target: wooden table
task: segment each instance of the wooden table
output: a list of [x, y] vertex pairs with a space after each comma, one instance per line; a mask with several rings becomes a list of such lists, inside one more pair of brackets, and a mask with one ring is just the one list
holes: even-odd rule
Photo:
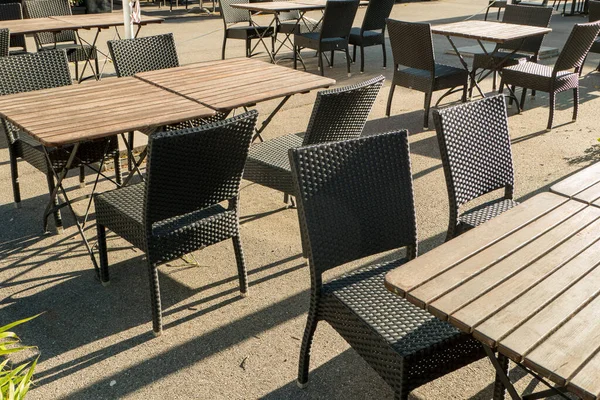
[[600, 207], [600, 162], [584, 169], [554, 185], [550, 189], [551, 191], [574, 199]]
[[236, 108], [246, 108], [265, 101], [283, 98], [271, 114], [265, 119], [257, 133], [258, 138], [274, 116], [293, 94], [307, 93], [312, 90], [328, 87], [335, 84], [336, 80], [248, 58], [231, 59], [197, 63], [174, 68], [138, 73], [135, 77], [186, 97], [213, 109], [222, 112], [227, 113]]
[[[481, 341], [504, 384], [513, 398], [519, 398], [506, 376], [502, 363], [505, 356], [531, 371], [587, 399], [600, 399], [600, 256], [600, 208], [551, 193], [544, 193], [531, 198], [515, 208], [421, 256], [388, 274], [384, 283], [390, 290]], [[498, 350], [500, 357], [495, 358], [491, 350]]]

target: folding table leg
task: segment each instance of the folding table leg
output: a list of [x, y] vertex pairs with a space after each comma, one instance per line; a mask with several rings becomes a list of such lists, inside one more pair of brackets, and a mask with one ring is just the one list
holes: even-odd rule
[[[89, 64], [91, 69], [92, 67], [91, 62], [93, 53], [101, 30], [99, 27], [96, 32], [95, 36], [92, 42], [91, 47], [89, 51], [85, 48], [84, 43], [88, 43], [82, 39], [77, 30], [75, 31], [79, 42], [86, 55], [86, 60], [79, 76], [78, 83], [80, 83], [84, 80], [83, 76], [86, 69]], [[96, 71], [94, 75], [96, 80], [100, 80], [100, 71]], [[98, 57], [98, 52], [96, 49], [96, 57]]]
[[[275, 60], [273, 52], [268, 47], [264, 41], [264, 39], [269, 31], [271, 30], [276, 22], [276, 17], [274, 17], [266, 29], [262, 33], [258, 31], [257, 25], [252, 18], [252, 13], [248, 10], [250, 21], [250, 23], [254, 29], [255, 33], [257, 36], [258, 42], [250, 49], [249, 56], [251, 57], [258, 45], [262, 43], [266, 51], [269, 55], [271, 62], [275, 64]], [[275, 28], [274, 31], [275, 34]]]
[[[259, 129], [255, 129], [255, 133], [252, 139], [252, 143], [258, 138], [261, 142], [264, 141], [261, 135], [273, 118], [285, 104], [289, 99], [292, 95], [287, 95], [282, 100], [276, 107], [262, 123]], [[246, 112], [248, 111], [247, 107], [243, 107]]]

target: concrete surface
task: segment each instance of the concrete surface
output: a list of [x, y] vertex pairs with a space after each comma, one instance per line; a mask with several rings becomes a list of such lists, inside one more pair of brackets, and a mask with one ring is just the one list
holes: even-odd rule
[[[152, 337], [148, 282], [143, 254], [115, 235], [109, 235], [111, 283], [107, 288], [100, 285], [70, 216], [65, 213], [65, 234], [41, 233], [41, 218], [47, 197], [45, 178], [26, 163], [19, 163], [23, 202], [20, 211], [13, 207], [6, 142], [2, 135], [0, 149], [0, 324], [42, 312], [42, 316], [16, 330], [26, 344], [37, 345], [41, 357], [30, 399], [189, 399], [392, 399], [392, 391], [327, 324], [319, 325], [313, 346], [310, 381], [304, 391], [296, 387], [297, 360], [309, 299], [309, 272], [301, 255], [296, 210], [283, 208], [282, 194], [244, 181], [241, 197], [242, 237], [249, 272], [250, 294], [246, 299], [239, 297], [233, 251], [228, 241], [194, 253], [199, 265], [179, 260], [160, 267], [165, 330], [161, 337]], [[529, 100], [521, 116], [509, 109], [509, 123], [513, 144], [517, 198], [523, 200], [600, 158], [597, 124], [600, 75], [592, 71], [599, 62], [599, 56], [591, 54], [581, 80], [580, 118], [572, 124], [570, 92], [558, 96], [554, 130], [544, 132], [548, 113], [546, 93]], [[409, 128], [421, 253], [442, 243], [447, 223], [447, 196], [434, 130], [422, 131], [422, 94], [402, 88], [396, 91], [391, 119], [383, 117], [389, 86], [387, 82], [378, 98], [366, 129], [367, 133]], [[142, 30], [143, 35], [174, 32], [182, 64], [220, 58], [222, 23], [218, 15], [177, 18]], [[486, 359], [413, 391], [412, 399], [490, 399], [493, 371]], [[395, 5], [392, 18], [435, 23], [458, 21], [476, 13], [479, 20], [487, 0], [444, 0]], [[265, 139], [305, 129], [316, 93], [292, 97], [265, 133]], [[344, 86], [382, 73], [390, 79], [393, 69], [381, 70], [381, 48], [368, 48], [365, 74], [360, 75], [356, 64], [351, 79], [346, 76], [343, 57], [326, 73]], [[555, 13], [545, 46], [561, 48], [574, 23], [585, 21], [580, 17], [565, 18]], [[449, 46], [444, 38], [435, 37], [436, 55], [441, 62], [459, 66], [457, 58], [443, 53]], [[515, 368], [510, 372], [520, 390], [532, 391], [538, 384]], [[243, 56], [243, 43], [230, 42], [226, 56]], [[306, 51], [308, 72], [316, 73], [316, 59]], [[101, 50], [115, 33], [107, 30], [100, 35]], [[267, 102], [256, 107], [264, 116], [277, 102]], [[71, 193], [82, 193], [74, 176], [68, 182]], [[93, 217], [85, 230], [95, 242]], [[474, 45], [473, 41], [457, 40], [459, 46]], [[482, 82], [484, 90], [491, 91], [491, 81]], [[112, 188], [107, 182], [100, 182], [101, 190]], [[357, 26], [365, 12], [358, 11]], [[365, 259], [342, 270], [366, 263]], [[75, 207], [83, 213], [85, 204]], [[447, 100], [458, 101], [458, 95]], [[33, 351], [23, 357], [34, 357]]]

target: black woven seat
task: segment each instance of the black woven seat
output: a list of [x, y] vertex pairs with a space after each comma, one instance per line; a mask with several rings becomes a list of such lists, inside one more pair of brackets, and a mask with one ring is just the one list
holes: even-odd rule
[[[505, 102], [503, 96], [497, 95], [461, 105], [435, 110], [433, 114], [449, 198], [449, 222], [446, 240], [450, 240], [465, 231], [483, 223], [518, 204], [513, 200], [514, 178], [512, 155]], [[483, 204], [462, 214], [463, 206], [473, 200], [498, 189], [505, 189], [503, 198]]]
[[[72, 81], [70, 74], [65, 52], [60, 50], [55, 50], [0, 58], [0, 95], [5, 95], [70, 85]], [[44, 147], [30, 136], [22, 132], [6, 120], [2, 119], [3, 128], [7, 135], [11, 167], [11, 173], [15, 203], [18, 207], [21, 201], [20, 186], [18, 176], [18, 160], [23, 159], [46, 175], [50, 194], [54, 190], [55, 184], [53, 170], [59, 172], [66, 166], [73, 146], [68, 146], [60, 148], [46, 148], [50, 161], [45, 156]], [[115, 171], [117, 183], [121, 183], [121, 173], [119, 163], [118, 143], [115, 137], [109, 139], [83, 143], [80, 145], [71, 168], [80, 168], [80, 182], [84, 182], [84, 166], [102, 161], [103, 157], [113, 157], [115, 162]], [[59, 230], [62, 226], [61, 214], [57, 210], [54, 214], [55, 224]]]
[[355, 27], [350, 30], [349, 43], [353, 45], [353, 62], [356, 62], [357, 45], [361, 49], [361, 73], [364, 72], [364, 48], [376, 45], [381, 45], [383, 54], [383, 67], [385, 68], [387, 63], [387, 59], [385, 41], [385, 28], [386, 20], [389, 16], [394, 4], [394, 0], [371, 0], [368, 5], [361, 27]]
[[[311, 299], [299, 362], [298, 383], [302, 387], [308, 380], [310, 354], [314, 332], [319, 321], [327, 321], [351, 346], [394, 390], [396, 399], [407, 399], [410, 390], [464, 366], [484, 356], [483, 347], [469, 336], [386, 290], [384, 283], [385, 274], [417, 256], [417, 237], [407, 132], [402, 131], [362, 138], [303, 147], [289, 150], [294, 181], [298, 194], [299, 216], [304, 253], [308, 255], [311, 275]], [[406, 257], [380, 264], [366, 266], [323, 284], [322, 274], [350, 261], [406, 246]]]
[[324, 91], [318, 93], [306, 133], [302, 136], [295, 134], [287, 135], [255, 144], [250, 149], [248, 159], [244, 173], [244, 179], [257, 183], [284, 193], [286, 202], [289, 195], [295, 195], [292, 182], [288, 154], [289, 149], [304, 145], [342, 140], [360, 136], [375, 100], [384, 80], [383, 75], [356, 85]]
[[[34, 36], [38, 51], [61, 49], [65, 50], [69, 61], [75, 63], [75, 80], [79, 79], [79, 62], [84, 62], [91, 58], [95, 63], [95, 74], [99, 74], [99, 67], [96, 49], [86, 44], [79, 44], [74, 30], [66, 30], [58, 33], [46, 32], [35, 33]], [[56, 16], [65, 16], [72, 15], [72, 11], [68, 0], [24, 0], [22, 1], [25, 18], [42, 18]]]
[[[149, 136], [147, 178], [145, 182], [96, 195], [93, 200], [95, 204], [101, 277], [103, 283], [109, 282], [108, 259], [105, 228], [109, 229], [145, 252], [150, 281], [150, 289], [154, 332], [159, 335], [162, 329], [161, 303], [157, 268], [159, 264], [182, 256], [196, 250], [232, 238], [236, 259], [241, 293], [245, 294], [248, 288], [245, 265], [239, 232], [238, 196], [241, 179], [257, 116], [256, 110], [230, 119], [184, 130], [159, 132]], [[227, 209], [218, 203], [228, 202]]]
[[294, 69], [297, 69], [297, 60], [301, 49], [306, 48], [316, 50], [318, 54], [318, 67], [324, 76], [323, 52], [330, 52], [331, 56], [330, 65], [333, 66], [334, 62], [334, 55], [335, 51], [344, 51], [346, 56], [348, 77], [350, 73], [349, 36], [359, 3], [359, 0], [329, 0], [326, 4], [322, 21], [321, 29], [319, 32], [299, 33], [294, 33]]
[[550, 112], [546, 130], [552, 129], [556, 94], [568, 90], [573, 90], [573, 121], [577, 118], [579, 95], [579, 71], [590, 49], [600, 30], [600, 21], [584, 24], [575, 24], [553, 68], [530, 62], [504, 68], [500, 88], [501, 93], [505, 84], [510, 86], [510, 91], [514, 94], [515, 87], [523, 88], [521, 99], [521, 109], [523, 109], [527, 89], [537, 90], [549, 93]]
[[226, 44], [228, 38], [245, 40], [246, 44], [246, 57], [252, 57], [252, 46], [251, 41], [254, 39], [266, 38], [271, 37], [271, 52], [274, 53], [275, 39], [276, 32], [275, 27], [252, 25], [249, 12], [246, 10], [231, 7], [232, 4], [248, 4], [250, 0], [220, 0], [221, 15], [224, 23], [224, 32], [222, 48], [222, 59], [225, 59]]
[[463, 86], [462, 102], [467, 101], [468, 72], [463, 69], [436, 63], [435, 58], [430, 24], [424, 23], [413, 23], [386, 19], [394, 60], [394, 75], [389, 94], [386, 111], [386, 116], [390, 117], [393, 96], [396, 86], [408, 87], [425, 93], [424, 106], [425, 110], [424, 119], [424, 129], [428, 128], [429, 111], [431, 103], [432, 93], [439, 90], [450, 89], [438, 100], [437, 104], [456, 87]]
[[[476, 77], [477, 71], [481, 69], [493, 71], [493, 89], [496, 90], [496, 73], [505, 67], [518, 64], [525, 61], [530, 61], [537, 62], [544, 35], [537, 36], [509, 41], [502, 44], [498, 44], [491, 54], [479, 53], [475, 52], [471, 72], [471, 79], [470, 94], [471, 96]], [[553, 9], [550, 7], [535, 7], [519, 5], [507, 5], [502, 22], [521, 25], [525, 25], [541, 27], [549, 27]]]
[[[18, 2], [13, 2], [11, 3], [6, 3], [4, 4], [0, 3], [0, 21], [13, 20], [19, 20], [23, 19], [23, 16], [21, 4]], [[26, 53], [27, 49], [25, 35], [13, 35], [10, 39], [10, 47], [12, 47], [9, 53], [11, 55], [16, 55]]]

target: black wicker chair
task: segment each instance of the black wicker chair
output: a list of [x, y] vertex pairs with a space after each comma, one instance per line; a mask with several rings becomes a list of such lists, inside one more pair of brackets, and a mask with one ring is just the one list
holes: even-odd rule
[[[493, 90], [496, 90], [496, 72], [507, 66], [515, 65], [523, 60], [527, 61], [538, 62], [538, 56], [545, 35], [538, 36], [515, 40], [497, 45], [492, 54], [479, 53], [475, 53], [471, 73], [470, 97], [472, 93], [477, 73], [480, 69], [493, 71]], [[549, 26], [553, 10], [551, 7], [537, 7], [517, 5], [507, 5], [504, 13], [502, 22], [506, 23], [544, 27]]]
[[9, 55], [10, 39], [10, 33], [8, 29], [1, 28], [0, 31], [0, 57], [6, 57]]
[[501, 19], [500, 18], [500, 14], [501, 10], [507, 6], [508, 1], [506, 0], [489, 0], [488, 2], [488, 6], [485, 13], [484, 20], [486, 20], [487, 22], [488, 15], [490, 8], [496, 8], [498, 9], [497, 14], [497, 20]]
[[[327, 321], [352, 347], [394, 390], [396, 399], [407, 399], [411, 390], [484, 357], [483, 347], [475, 340], [384, 288], [384, 277], [386, 273], [400, 266], [417, 255], [417, 235], [407, 132], [401, 131], [339, 142], [309, 146], [290, 150], [290, 160], [298, 196], [299, 215], [304, 251], [308, 255], [311, 277], [311, 295], [307, 321], [299, 360], [298, 383], [301, 388], [307, 383], [311, 348], [314, 333], [319, 321]], [[406, 256], [395, 260], [364, 267], [323, 284], [324, 273], [345, 263], [406, 246]]]
[[[600, 20], [600, 1], [589, 0], [588, 6], [588, 10], [589, 14], [588, 13], [589, 22], [595, 22]], [[600, 38], [597, 37], [591, 47], [589, 52], [596, 53], [600, 53]], [[600, 62], [596, 69], [596, 71], [600, 71]]]
[[[248, 287], [246, 271], [239, 232], [238, 197], [243, 170], [257, 117], [256, 110], [227, 120], [179, 131], [161, 132], [151, 135], [148, 142], [148, 156], [147, 181], [97, 195], [93, 198], [95, 203], [101, 275], [102, 283], [109, 282], [108, 263], [105, 228], [109, 229], [145, 252], [150, 281], [150, 289], [154, 332], [158, 335], [162, 330], [161, 304], [157, 265], [161, 263], [180, 257], [195, 250], [229, 239], [233, 240], [241, 294], [245, 295]], [[229, 201], [227, 209], [218, 203]]]
[[[66, 56], [64, 50], [55, 50], [0, 58], [0, 95], [5, 95], [70, 85], [72, 81]], [[10, 160], [13, 191], [15, 204], [19, 208], [21, 200], [20, 188], [18, 176], [18, 160], [23, 159], [46, 175], [50, 194], [55, 189], [55, 183], [53, 169], [57, 172], [61, 172], [68, 160], [73, 146], [62, 148], [46, 148], [51, 162], [47, 160], [42, 145], [7, 121], [2, 119], [3, 127], [7, 137]], [[107, 157], [113, 157], [115, 161], [115, 170], [117, 183], [121, 183], [121, 173], [119, 163], [118, 143], [115, 137], [109, 139], [85, 143], [81, 144], [71, 168], [80, 168], [80, 182], [84, 183], [84, 166], [90, 164], [101, 161], [108, 144]], [[62, 231], [62, 223], [60, 212], [56, 211], [53, 215], [58, 232]]]
[[330, 65], [333, 66], [335, 51], [344, 51], [346, 55], [348, 77], [350, 73], [349, 36], [359, 3], [359, 0], [329, 0], [326, 4], [320, 32], [298, 33], [294, 34], [294, 69], [297, 69], [297, 63], [298, 55], [301, 49], [306, 48], [317, 50], [318, 56], [318, 66], [322, 75], [324, 75], [323, 52], [330, 52], [331, 56]]
[[302, 20], [298, 21], [301, 17], [300, 11], [281, 12], [278, 17], [279, 23], [277, 27], [277, 32], [288, 34], [318, 32], [320, 29], [319, 21], [309, 18], [305, 15]]
[[353, 27], [350, 32], [349, 43], [353, 45], [353, 61], [356, 62], [357, 46], [360, 46], [361, 60], [361, 66], [360, 73], [364, 72], [364, 47], [378, 45], [382, 45], [383, 59], [383, 68], [386, 68], [387, 58], [385, 40], [385, 26], [386, 20], [389, 16], [395, 2], [395, 0], [371, 0], [368, 5], [361, 27]]
[[408, 87], [425, 93], [424, 106], [425, 110], [424, 119], [424, 128], [427, 129], [432, 95], [435, 90], [451, 89], [441, 96], [436, 105], [447, 95], [451, 93], [455, 87], [463, 86], [463, 102], [467, 100], [468, 80], [468, 72], [463, 69], [436, 63], [435, 58], [430, 24], [406, 22], [387, 19], [387, 27], [390, 39], [394, 61], [394, 74], [390, 89], [385, 116], [390, 116], [392, 100], [396, 86]]
[[379, 76], [361, 84], [319, 92], [317, 96], [306, 132], [303, 136], [295, 134], [282, 136], [260, 143], [254, 144], [250, 149], [243, 178], [276, 190], [283, 192], [285, 196], [284, 201], [288, 203], [289, 196], [295, 195], [288, 155], [289, 149], [305, 145], [342, 140], [359, 137], [363, 130], [366, 121], [384, 80], [384, 76]]
[[552, 130], [556, 94], [571, 89], [573, 93], [573, 121], [577, 119], [579, 92], [579, 71], [586, 57], [600, 30], [600, 21], [575, 25], [560, 54], [553, 68], [552, 67], [532, 62], [527, 62], [504, 68], [500, 88], [501, 93], [505, 83], [514, 97], [515, 86], [523, 88], [521, 100], [521, 109], [523, 109], [527, 89], [549, 93], [550, 97], [549, 103], [550, 109], [547, 130]]
[[[75, 63], [75, 79], [79, 80], [79, 62], [84, 62], [88, 60], [88, 56], [95, 61], [95, 74], [98, 74], [99, 68], [96, 48], [86, 44], [78, 43], [75, 31], [71, 30], [67, 30], [58, 33], [42, 32], [34, 34], [34, 36], [38, 51], [57, 49], [65, 49], [69, 62]], [[71, 7], [68, 0], [22, 0], [25, 18], [41, 18], [55, 16], [61, 16], [72, 15]]]
[[[483, 223], [519, 204], [513, 200], [514, 176], [510, 138], [508, 128], [506, 106], [503, 96], [498, 95], [465, 104], [434, 110], [433, 114], [449, 198], [449, 222], [446, 240], [449, 240], [465, 231]], [[498, 189], [504, 189], [504, 197], [481, 205], [461, 214], [461, 208], [470, 201]]]
[[[18, 20], [23, 19], [22, 7], [20, 3], [8, 3], [4, 4], [0, 4], [0, 21], [11, 20]], [[14, 55], [26, 53], [27, 49], [25, 35], [13, 35], [10, 40], [10, 46], [19, 49], [14, 49], [9, 52], [10, 55]]]
[[260, 39], [260, 36], [271, 38], [271, 51], [274, 52], [275, 40], [275, 27], [259, 26], [253, 26], [251, 21], [249, 11], [231, 7], [232, 4], [247, 4], [250, 0], [220, 0], [221, 15], [224, 23], [224, 34], [222, 48], [222, 59], [225, 59], [225, 55], [227, 39], [238, 39], [245, 40], [246, 46], [246, 57], [252, 57], [252, 46], [251, 41], [254, 39]]

